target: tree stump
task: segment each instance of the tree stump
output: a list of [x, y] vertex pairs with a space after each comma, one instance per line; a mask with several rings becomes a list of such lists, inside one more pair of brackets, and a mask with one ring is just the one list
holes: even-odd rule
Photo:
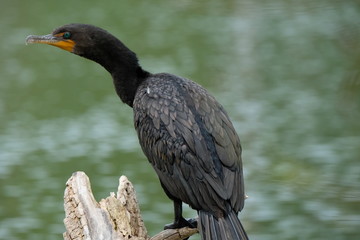
[[64, 240], [123, 240], [127, 239], [138, 240], [176, 240], [185, 239], [198, 232], [197, 229], [186, 228], [165, 230], [152, 237], [148, 236], [147, 231], [141, 216], [134, 188], [130, 181], [124, 176], [120, 177], [117, 193], [112, 193], [105, 199], [103, 199], [98, 203], [93, 196], [89, 179], [84, 172], [75, 172], [66, 183], [66, 187], [64, 195], [64, 201], [65, 217], [64, 222], [66, 231], [63, 235]]

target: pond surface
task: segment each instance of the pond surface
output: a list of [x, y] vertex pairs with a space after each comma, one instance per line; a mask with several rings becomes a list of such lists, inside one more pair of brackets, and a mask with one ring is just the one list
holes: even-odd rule
[[[151, 235], [159, 232], [164, 224], [173, 221], [172, 204], [163, 193], [156, 176], [140, 149], [132, 121], [132, 110], [120, 102], [114, 91], [109, 74], [97, 64], [52, 47], [38, 45], [24, 46], [25, 37], [30, 34], [46, 34], [56, 27], [71, 22], [90, 23], [107, 29], [137, 53], [143, 67], [151, 72], [168, 72], [192, 79], [204, 86], [225, 106], [241, 138], [248, 199], [240, 217], [251, 239], [357, 239], [360, 235], [360, 8], [359, 1], [279, 1], [176, 1], [80, 1], [42, 2], [18, 0], [2, 0], [0, 14], [0, 170], [0, 239], [61, 239], [64, 230], [63, 193], [67, 179], [76, 171], [85, 171], [90, 178], [96, 198], [100, 200], [116, 189], [119, 176], [126, 175], [135, 185], [146, 225]], [[191, 218], [196, 212], [186, 208], [186, 215]]]

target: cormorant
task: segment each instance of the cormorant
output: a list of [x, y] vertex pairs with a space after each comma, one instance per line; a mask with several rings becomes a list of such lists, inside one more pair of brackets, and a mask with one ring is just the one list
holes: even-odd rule
[[223, 240], [248, 239], [244, 229], [237, 215], [243, 208], [245, 199], [240, 140], [224, 108], [203, 87], [188, 79], [166, 73], [152, 74], [142, 69], [138, 62], [136, 54], [129, 49], [118, 39], [103, 29], [88, 24], [67, 24], [56, 29], [50, 34], [42, 36], [31, 35], [26, 38], [26, 43], [40, 43], [52, 45], [99, 63], [111, 74], [116, 92], [122, 101], [134, 109], [134, 123], [142, 150], [155, 170], [166, 194], [174, 202], [175, 222], [164, 228], [196, 227], [196, 222], [187, 220], [182, 217], [182, 202], [189, 204], [191, 208], [197, 210], [199, 216], [198, 223], [199, 231], [203, 240]]

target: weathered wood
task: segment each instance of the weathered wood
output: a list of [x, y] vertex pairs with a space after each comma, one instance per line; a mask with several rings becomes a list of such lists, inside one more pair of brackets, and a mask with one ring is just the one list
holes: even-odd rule
[[161, 232], [150, 238], [150, 240], [176, 240], [185, 239], [198, 232], [198, 230], [193, 228], [183, 227], [185, 228], [175, 229], [168, 229]]
[[89, 179], [84, 172], [75, 172], [67, 182], [64, 197], [65, 218], [64, 223], [67, 231], [63, 234], [64, 240], [121, 240], [125, 239], [142, 240], [177, 240], [184, 239], [196, 233], [197, 229], [186, 228], [176, 229], [171, 229], [163, 231], [151, 238], [147, 235], [147, 231], [141, 216], [134, 188], [130, 181], [124, 176], [120, 176], [117, 194], [111, 193], [109, 197], [103, 199], [98, 203], [93, 196]]

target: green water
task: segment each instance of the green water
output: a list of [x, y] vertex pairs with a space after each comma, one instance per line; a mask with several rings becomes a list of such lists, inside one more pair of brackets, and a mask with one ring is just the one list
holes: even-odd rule
[[[302, 1], [214, 1], [61, 1], [56, 2], [13, 0], [1, 0], [0, 16], [0, 239], [61, 239], [63, 230], [63, 193], [67, 179], [77, 170], [85, 171], [91, 179], [94, 192], [98, 200], [116, 190], [119, 175], [125, 175], [135, 184], [146, 225], [151, 234], [159, 232], [164, 224], [172, 221], [172, 204], [163, 193], [156, 176], [140, 150], [132, 122], [132, 110], [120, 102], [114, 91], [109, 74], [97, 64], [52, 47], [41, 45], [24, 46], [25, 37], [30, 34], [46, 34], [56, 27], [71, 22], [91, 23], [109, 30], [137, 53], [143, 67], [152, 72], [169, 72], [192, 79], [204, 86], [224, 105], [232, 119], [242, 141], [247, 194], [249, 198], [240, 217], [251, 239], [357, 239], [360, 235], [360, 8], [359, 1], [306, 0]], [[190, 217], [196, 214], [187, 208], [186, 215]]]

